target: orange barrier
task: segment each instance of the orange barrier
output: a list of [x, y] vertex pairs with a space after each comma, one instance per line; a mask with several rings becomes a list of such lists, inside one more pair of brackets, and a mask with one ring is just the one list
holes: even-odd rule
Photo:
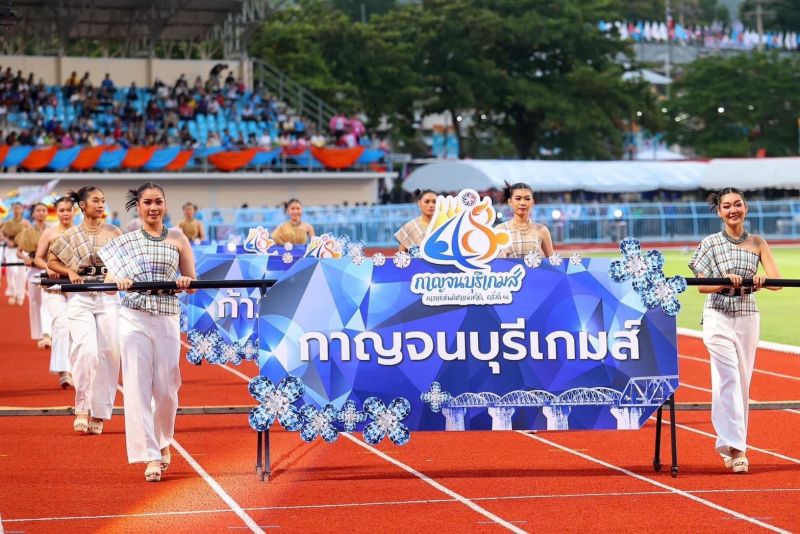
[[220, 152], [209, 156], [207, 160], [219, 170], [225, 172], [237, 170], [247, 165], [252, 160], [256, 153], [256, 149], [250, 149], [246, 150], [233, 152]]
[[148, 147], [129, 147], [126, 156], [121, 165], [124, 168], [139, 168], [149, 162], [153, 154], [158, 147], [154, 146]]
[[353, 166], [364, 151], [366, 147], [360, 146], [349, 148], [320, 148], [312, 147], [311, 150], [313, 156], [327, 168], [336, 169], [348, 168]]
[[98, 146], [96, 147], [86, 147], [82, 149], [70, 166], [76, 170], [87, 170], [93, 168], [105, 150], [106, 146]]
[[194, 150], [181, 150], [178, 154], [173, 161], [164, 168], [165, 171], [177, 171], [183, 169], [188, 163], [191, 159], [194, 153]]
[[39, 150], [33, 150], [20, 165], [28, 170], [35, 171], [39, 170], [47, 166], [55, 156], [58, 150], [57, 145]]

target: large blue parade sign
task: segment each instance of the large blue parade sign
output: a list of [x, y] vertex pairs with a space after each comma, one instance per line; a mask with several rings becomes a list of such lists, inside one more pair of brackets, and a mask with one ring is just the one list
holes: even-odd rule
[[[250, 414], [251, 427], [266, 431], [275, 419], [307, 441], [320, 437], [331, 442], [340, 431], [362, 431], [366, 442], [375, 443], [386, 437], [398, 444], [406, 443], [414, 430], [603, 429], [638, 429], [678, 388], [676, 330], [677, 294], [685, 288], [680, 279], [665, 279], [661, 271], [663, 260], [658, 253], [642, 254], [635, 240], [622, 243], [623, 260], [543, 258], [534, 252], [523, 260], [497, 259], [498, 252], [508, 245], [510, 235], [495, 228], [491, 204], [471, 190], [454, 197], [441, 197], [417, 259], [399, 252], [388, 262], [380, 254], [368, 259], [358, 252], [342, 259], [301, 258], [282, 274], [274, 256], [203, 257], [223, 271], [201, 270], [206, 278], [261, 278], [280, 274], [279, 280], [259, 302], [257, 325], [225, 314], [219, 296], [197, 302], [192, 326], [198, 339], [205, 342], [212, 331], [233, 344], [258, 338], [260, 375], [250, 383], [250, 392], [260, 403]], [[206, 342], [200, 357], [219, 353]], [[325, 248], [311, 243], [310, 251]]]

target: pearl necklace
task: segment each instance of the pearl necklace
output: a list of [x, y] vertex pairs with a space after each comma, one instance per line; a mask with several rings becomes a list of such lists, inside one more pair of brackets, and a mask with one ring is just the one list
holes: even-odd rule
[[724, 229], [722, 232], [723, 237], [732, 244], [737, 245], [742, 244], [747, 238], [748, 240], [749, 235], [747, 231], [743, 231], [743, 232], [739, 238], [734, 238], [727, 234], [727, 233]]

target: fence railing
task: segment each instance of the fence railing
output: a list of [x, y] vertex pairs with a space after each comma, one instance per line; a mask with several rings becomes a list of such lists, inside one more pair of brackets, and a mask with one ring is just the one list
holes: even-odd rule
[[[721, 228], [720, 218], [704, 203], [688, 203], [545, 204], [535, 205], [533, 219], [548, 226], [555, 243], [606, 243], [619, 242], [623, 237], [631, 236], [644, 241], [673, 242], [696, 242]], [[416, 203], [391, 205], [308, 207], [304, 209], [303, 219], [315, 227], [316, 234], [327, 233], [349, 236], [352, 240], [362, 240], [367, 246], [382, 247], [396, 246], [394, 234], [405, 222], [419, 215]], [[752, 201], [748, 203], [749, 210], [745, 224], [747, 230], [770, 239], [800, 239], [800, 199], [769, 201]], [[287, 219], [280, 208], [246, 209], [206, 209], [201, 212], [202, 220], [209, 230], [209, 238], [223, 240], [233, 235], [245, 236], [248, 229], [260, 225], [271, 230]], [[497, 221], [507, 220], [511, 214], [508, 206], [495, 206], [502, 215]]]

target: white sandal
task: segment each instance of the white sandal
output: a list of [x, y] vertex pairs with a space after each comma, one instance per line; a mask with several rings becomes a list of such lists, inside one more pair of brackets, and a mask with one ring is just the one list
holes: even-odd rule
[[749, 463], [746, 457], [742, 457], [733, 459], [732, 464], [732, 472], [739, 474], [744, 474], [748, 472], [749, 468]]
[[89, 419], [89, 413], [77, 413], [75, 419], [73, 423], [73, 428], [75, 432], [82, 433], [87, 433], [89, 426], [88, 417]]
[[161, 470], [161, 464], [160, 460], [156, 460], [148, 463], [144, 474], [147, 482], [157, 482], [161, 480], [162, 471]]

